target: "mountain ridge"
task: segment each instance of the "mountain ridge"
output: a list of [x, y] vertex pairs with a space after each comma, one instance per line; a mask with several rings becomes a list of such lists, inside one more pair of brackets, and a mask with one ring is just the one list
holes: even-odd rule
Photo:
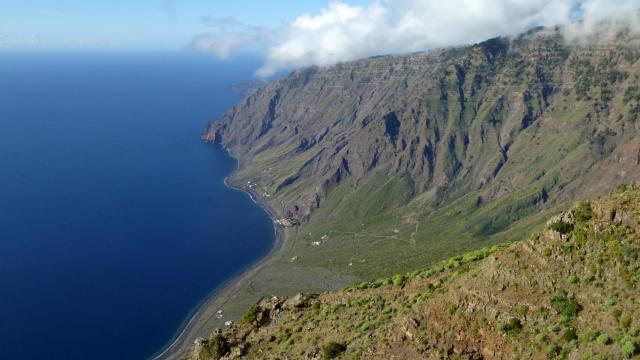
[[[563, 47], [559, 35], [539, 30], [530, 35], [510, 41], [498, 38], [471, 47], [402, 56], [377, 57], [324, 69], [314, 68], [297, 71], [288, 77], [265, 87], [225, 113], [221, 119], [212, 123], [205, 136], [207, 140], [219, 142], [245, 160], [279, 147], [288, 152], [281, 159], [301, 161], [297, 169], [284, 169], [270, 190], [276, 195], [288, 188], [297, 188], [297, 198], [287, 197], [286, 214], [305, 219], [320, 205], [327, 189], [351, 176], [361, 181], [379, 169], [390, 175], [404, 170], [411, 175], [415, 193], [444, 189], [451, 183], [461, 182], [464, 187], [483, 188], [503, 170], [518, 134], [544, 118], [552, 97], [571, 89], [575, 99], [588, 98], [583, 71], [578, 65], [580, 50], [574, 50], [574, 68], [560, 70], [574, 73], [572, 80], [557, 71], [570, 55], [570, 47]], [[611, 80], [614, 86], [630, 73], [611, 68], [598, 85]], [[535, 65], [534, 74], [523, 75], [514, 85], [503, 80]], [[598, 117], [606, 117], [606, 102], [596, 100], [592, 103]], [[602, 46], [597, 58], [616, 54], [620, 50]], [[314, 183], [296, 186], [301, 180], [319, 178]], [[496, 89], [484, 89], [483, 85], [494, 81]], [[595, 140], [604, 141], [610, 133], [605, 133]], [[526, 53], [517, 53], [521, 47], [529, 47]], [[472, 162], [479, 162], [482, 166], [472, 167]], [[376, 98], [367, 102], [364, 95]], [[485, 195], [490, 198], [494, 196], [489, 190]], [[520, 65], [508, 62], [521, 61]], [[479, 150], [491, 147], [491, 151]]]

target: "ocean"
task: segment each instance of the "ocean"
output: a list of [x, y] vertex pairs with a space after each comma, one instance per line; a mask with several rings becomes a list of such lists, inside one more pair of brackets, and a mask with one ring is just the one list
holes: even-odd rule
[[217, 287], [264, 256], [273, 245], [274, 235], [270, 217], [244, 193], [225, 187], [223, 180], [237, 166], [222, 148], [200, 142], [200, 135], [207, 122], [240, 99], [229, 87], [250, 77], [258, 62], [250, 56], [221, 61], [188, 52], [56, 52], [32, 51], [0, 53], [0, 359], [146, 359], [168, 342], [198, 304]]

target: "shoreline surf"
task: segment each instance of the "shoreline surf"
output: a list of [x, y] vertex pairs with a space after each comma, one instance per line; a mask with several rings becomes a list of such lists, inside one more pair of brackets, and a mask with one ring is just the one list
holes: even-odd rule
[[[257, 194], [252, 191], [230, 183], [229, 179], [240, 170], [242, 165], [240, 159], [229, 150], [217, 144], [213, 146], [219, 146], [226, 151], [229, 156], [236, 161], [236, 169], [224, 178], [223, 182], [227, 188], [247, 194], [253, 202], [266, 212], [272, 221], [274, 234], [273, 244], [268, 252], [256, 262], [243, 269], [239, 270], [237, 274], [222, 283], [217, 287], [198, 304], [194, 308], [186, 318], [187, 320], [181, 323], [175, 335], [157, 352], [151, 355], [148, 359], [153, 360], [160, 360], [181, 359], [190, 349], [192, 343], [198, 336], [196, 327], [199, 321], [205, 319], [204, 315], [214, 307], [219, 308], [227, 304], [233, 294], [238, 292], [239, 288], [250, 279], [280, 252], [285, 239], [284, 229], [276, 226], [275, 221], [277, 217], [276, 211], [266, 203], [259, 201]], [[217, 304], [217, 301], [224, 297], [228, 298], [221, 304]]]

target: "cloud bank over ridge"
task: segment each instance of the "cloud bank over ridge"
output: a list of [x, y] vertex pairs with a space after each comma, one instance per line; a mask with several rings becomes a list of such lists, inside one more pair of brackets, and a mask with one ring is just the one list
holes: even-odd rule
[[333, 0], [317, 14], [303, 14], [291, 22], [277, 29], [251, 27], [230, 19], [212, 21], [212, 33], [196, 36], [191, 45], [195, 49], [211, 53], [220, 58], [228, 57], [234, 50], [255, 45], [261, 50], [264, 62], [256, 75], [267, 77], [279, 71], [315, 65], [325, 66], [375, 55], [413, 52], [434, 48], [470, 44], [498, 36], [514, 36], [539, 25], [550, 27], [563, 26], [568, 39], [572, 41], [585, 35], [606, 33], [601, 24], [605, 21], [632, 27], [634, 31], [640, 31], [640, 0], [398, 0], [378, 0], [367, 6], [353, 6], [342, 0]]

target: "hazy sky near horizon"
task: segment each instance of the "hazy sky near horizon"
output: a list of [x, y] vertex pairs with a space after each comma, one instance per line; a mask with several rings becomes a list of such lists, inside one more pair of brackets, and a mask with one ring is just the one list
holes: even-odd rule
[[[304, 13], [315, 13], [328, 4], [326, 0], [118, 0], [3, 0], [0, 3], [0, 47], [95, 48], [143, 48], [172, 49], [181, 48], [190, 42], [192, 37], [209, 31], [206, 19], [221, 19], [232, 18], [246, 24], [264, 27], [277, 27], [282, 26]], [[350, 0], [350, 4], [359, 5], [370, 3], [370, 0]]]
[[581, 38], [610, 36], [623, 26], [640, 34], [640, 0], [303, 0], [27, 0], [1, 0], [0, 5], [0, 50], [9, 48], [134, 49], [176, 49], [187, 48], [210, 54], [221, 59], [227, 59], [240, 51], [250, 51], [262, 57], [262, 64], [256, 72], [257, 76], [268, 77], [278, 72], [314, 65], [325, 66], [375, 55], [406, 53], [444, 47], [465, 45], [499, 36], [515, 36], [536, 26], [560, 27], [569, 42]]

